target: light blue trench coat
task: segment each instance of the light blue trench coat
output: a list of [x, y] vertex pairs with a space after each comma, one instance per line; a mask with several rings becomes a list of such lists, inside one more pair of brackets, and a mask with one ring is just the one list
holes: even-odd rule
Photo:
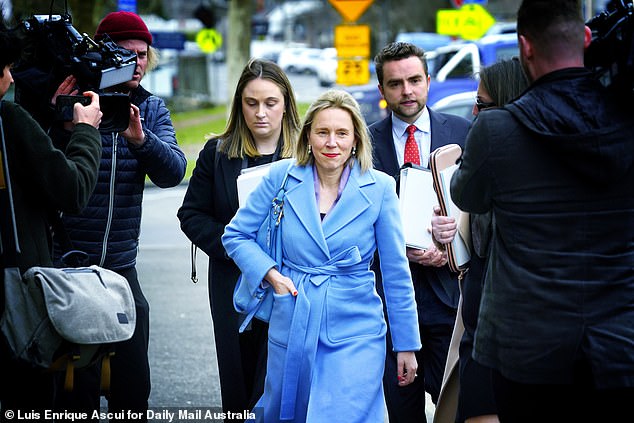
[[289, 166], [291, 158], [273, 164], [270, 173], [251, 194], [245, 207], [241, 208], [226, 228], [222, 240], [229, 256], [235, 261], [249, 283], [258, 283], [275, 263], [255, 242], [256, 234], [288, 169], [289, 173], [282, 225], [283, 263], [281, 272], [292, 279], [298, 290], [298, 296], [275, 294], [269, 329], [267, 374], [264, 393], [258, 403], [258, 421], [329, 422], [384, 422], [383, 379], [386, 326], [381, 299], [376, 291], [374, 273], [368, 269], [377, 247], [381, 260], [385, 293], [394, 349], [398, 351], [415, 351], [421, 348], [415, 303], [393, 178], [374, 170], [361, 173], [356, 162], [339, 200], [322, 222], [317, 207], [312, 166]]

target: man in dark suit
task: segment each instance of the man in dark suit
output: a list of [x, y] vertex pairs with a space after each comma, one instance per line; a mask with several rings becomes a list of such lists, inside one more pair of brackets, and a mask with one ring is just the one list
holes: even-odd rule
[[[428, 167], [430, 153], [438, 147], [454, 143], [463, 146], [470, 123], [464, 118], [432, 111], [426, 107], [430, 79], [423, 50], [409, 43], [394, 42], [384, 47], [375, 58], [378, 87], [392, 113], [386, 118], [370, 126], [373, 143], [375, 168], [397, 177], [401, 166], [407, 161]], [[390, 336], [387, 337], [387, 357], [383, 383], [390, 422], [425, 422], [425, 391], [429, 392], [434, 403], [439, 395], [445, 363], [455, 320], [459, 294], [457, 275], [448, 270], [446, 253], [432, 246], [426, 250], [407, 248], [417, 304], [422, 348], [417, 354], [419, 367], [417, 380], [406, 387], [399, 387], [393, 349]], [[379, 263], [375, 260], [374, 268], [379, 290], [382, 296], [382, 283], [378, 269]], [[431, 214], [426, 211], [421, 211], [421, 216]]]

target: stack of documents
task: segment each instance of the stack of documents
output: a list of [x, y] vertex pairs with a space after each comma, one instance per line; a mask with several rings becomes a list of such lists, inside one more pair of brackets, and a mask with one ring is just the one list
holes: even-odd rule
[[257, 186], [265, 175], [267, 175], [271, 166], [271, 162], [263, 165], [243, 169], [237, 180], [237, 185], [239, 204], [240, 207], [244, 206], [249, 195]]
[[402, 223], [405, 236], [406, 246], [421, 249], [427, 249], [433, 245], [431, 231], [431, 221], [434, 206], [438, 205], [438, 199], [433, 187], [433, 178], [431, 173], [428, 169], [420, 167], [404, 167], [400, 173], [399, 194]]

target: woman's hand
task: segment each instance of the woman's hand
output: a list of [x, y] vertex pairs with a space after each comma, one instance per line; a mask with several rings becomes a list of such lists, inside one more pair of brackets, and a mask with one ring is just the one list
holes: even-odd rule
[[269, 282], [273, 288], [276, 294], [285, 294], [290, 293], [294, 296], [297, 296], [297, 291], [293, 281], [289, 278], [283, 275], [274, 267], [269, 270], [265, 276], [265, 280]]
[[397, 354], [398, 386], [406, 386], [412, 383], [417, 376], [417, 370], [418, 366], [415, 354], [415, 352], [412, 351], [408, 352], [398, 352]]
[[431, 222], [432, 228], [432, 235], [435, 241], [443, 245], [451, 243], [453, 240], [457, 231], [457, 224], [455, 218], [440, 215], [440, 208], [435, 205]]

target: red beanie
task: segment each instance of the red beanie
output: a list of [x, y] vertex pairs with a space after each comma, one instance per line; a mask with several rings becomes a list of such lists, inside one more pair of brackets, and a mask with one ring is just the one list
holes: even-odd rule
[[135, 13], [124, 11], [112, 12], [105, 16], [98, 26], [94, 38], [97, 41], [101, 40], [106, 33], [113, 41], [127, 40], [130, 39], [136, 39], [144, 41], [150, 46], [153, 40], [152, 36], [143, 20]]

